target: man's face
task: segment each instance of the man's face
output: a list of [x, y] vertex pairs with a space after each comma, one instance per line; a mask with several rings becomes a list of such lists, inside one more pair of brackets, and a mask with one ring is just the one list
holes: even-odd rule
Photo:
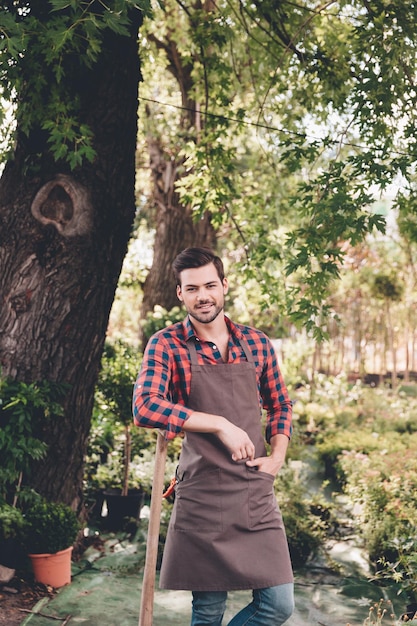
[[177, 286], [177, 295], [179, 299], [184, 305], [188, 314], [200, 323], [207, 324], [215, 320], [224, 308], [225, 295], [227, 294], [228, 286], [226, 278], [221, 281], [213, 264], [210, 263], [199, 268], [194, 268], [183, 270], [180, 275], [181, 282], [181, 286]]

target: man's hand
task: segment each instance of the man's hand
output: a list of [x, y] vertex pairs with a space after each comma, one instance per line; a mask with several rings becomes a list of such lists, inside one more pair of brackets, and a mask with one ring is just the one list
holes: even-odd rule
[[231, 453], [232, 459], [234, 461], [238, 461], [246, 459], [252, 460], [254, 458], [255, 450], [255, 446], [245, 431], [225, 419], [225, 422], [216, 434], [220, 440]]
[[287, 436], [283, 435], [277, 435], [271, 438], [271, 452], [270, 456], [260, 457], [246, 461], [246, 465], [250, 467], [255, 467], [259, 470], [270, 474], [275, 477], [283, 465], [285, 461], [286, 452], [289, 441]]
[[258, 457], [251, 460], [246, 461], [246, 465], [249, 467], [254, 467], [263, 472], [268, 473], [275, 477], [277, 475], [283, 464], [283, 463], [271, 456], [267, 456], [263, 457]]

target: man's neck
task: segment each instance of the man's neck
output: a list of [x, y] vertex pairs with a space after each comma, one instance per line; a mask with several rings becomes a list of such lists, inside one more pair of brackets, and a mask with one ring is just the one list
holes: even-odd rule
[[202, 323], [198, 321], [191, 317], [191, 322], [196, 332], [196, 334], [200, 339], [217, 343], [224, 337], [229, 334], [229, 331], [224, 317], [224, 313], [222, 311], [213, 321], [207, 324]]

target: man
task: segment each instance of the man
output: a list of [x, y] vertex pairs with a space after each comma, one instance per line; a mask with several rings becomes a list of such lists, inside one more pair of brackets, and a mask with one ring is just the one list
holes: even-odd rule
[[[206, 248], [188, 248], [178, 255], [173, 264], [178, 296], [188, 314], [185, 320], [159, 331], [149, 340], [134, 390], [133, 409], [135, 423], [140, 426], [164, 429], [168, 440], [184, 432], [184, 437], [177, 473], [176, 496], [165, 545], [160, 578], [160, 588], [190, 590], [193, 596], [191, 626], [221, 626], [228, 590], [253, 589], [253, 601], [229, 621], [229, 626], [280, 626], [293, 612], [293, 577], [284, 527], [273, 490], [274, 477], [283, 465], [290, 435], [292, 406], [270, 341], [262, 331], [231, 322], [224, 314], [224, 303], [228, 288], [221, 259]], [[267, 411], [266, 439], [272, 450], [267, 457], [261, 422], [262, 407]]]

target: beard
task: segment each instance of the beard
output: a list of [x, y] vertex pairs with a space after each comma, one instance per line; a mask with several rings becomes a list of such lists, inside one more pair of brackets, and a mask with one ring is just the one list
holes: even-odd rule
[[193, 309], [188, 310], [188, 314], [193, 318], [200, 323], [204, 324], [208, 324], [214, 321], [223, 310], [224, 306], [223, 302], [220, 306], [216, 304], [208, 310], [201, 310], [197, 307]]

